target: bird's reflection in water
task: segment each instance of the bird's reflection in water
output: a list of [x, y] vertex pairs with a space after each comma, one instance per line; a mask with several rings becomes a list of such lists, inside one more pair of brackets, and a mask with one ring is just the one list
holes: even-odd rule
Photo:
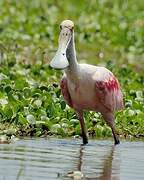
[[77, 166], [78, 171], [82, 171], [83, 158], [83, 154], [84, 152], [83, 151], [85, 146], [81, 145], [80, 148], [79, 153], [79, 157], [78, 161], [79, 159], [78, 164], [78, 168]]
[[[117, 150], [117, 147], [113, 146], [110, 149], [106, 154], [101, 155], [102, 157], [99, 156], [99, 154], [98, 154], [98, 158], [93, 157], [90, 157], [90, 160], [89, 157], [90, 155], [87, 156], [86, 154], [87, 152], [87, 146], [80, 146], [78, 161], [77, 168], [75, 172], [78, 172], [76, 173], [75, 174], [73, 170], [73, 179], [76, 180], [82, 180], [80, 179], [89, 180], [118, 180], [120, 179], [120, 175], [119, 174], [120, 170], [119, 153]], [[92, 153], [91, 156], [93, 156], [93, 154]], [[96, 162], [98, 161], [99, 163]], [[100, 162], [101, 160], [101, 164]], [[91, 171], [92, 169], [92, 173]], [[96, 154], [95, 155], [96, 157]]]
[[[116, 150], [116, 146], [112, 146], [111, 151], [110, 149], [109, 153], [104, 161], [103, 166], [103, 170], [101, 176], [97, 179], [102, 180], [117, 180], [121, 179], [119, 177], [120, 168], [119, 159], [116, 159], [116, 162], [114, 158], [115, 157], [114, 155]], [[116, 165], [114, 174], [113, 173], [113, 167], [115, 163]]]

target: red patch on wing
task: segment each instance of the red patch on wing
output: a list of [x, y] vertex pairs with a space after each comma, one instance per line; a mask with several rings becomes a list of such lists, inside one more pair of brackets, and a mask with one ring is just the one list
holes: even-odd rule
[[105, 90], [111, 91], [118, 90], [120, 86], [119, 87], [119, 83], [117, 79], [113, 76], [114, 77], [110, 77], [108, 80], [102, 81], [97, 81], [96, 84], [97, 88], [101, 91], [105, 92]]
[[102, 91], [105, 89], [106, 83], [107, 82], [102, 81], [98, 81], [96, 84], [99, 90]]
[[105, 86], [109, 91], [114, 90], [115, 90], [119, 89], [119, 85], [118, 80], [114, 77], [111, 78], [107, 81], [105, 81]]

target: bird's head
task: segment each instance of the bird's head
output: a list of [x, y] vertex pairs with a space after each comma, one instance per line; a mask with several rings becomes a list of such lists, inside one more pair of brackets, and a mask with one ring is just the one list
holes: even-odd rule
[[50, 63], [50, 65], [52, 68], [59, 69], [64, 69], [68, 67], [69, 65], [69, 63], [66, 56], [66, 51], [70, 42], [71, 41], [73, 32], [74, 24], [71, 20], [65, 20], [61, 22], [60, 27], [59, 42], [58, 40], [59, 44], [58, 49], [54, 57]]

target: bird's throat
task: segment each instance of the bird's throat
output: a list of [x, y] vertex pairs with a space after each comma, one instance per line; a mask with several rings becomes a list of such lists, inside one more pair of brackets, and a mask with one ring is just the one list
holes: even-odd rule
[[72, 37], [69, 43], [68, 47], [66, 51], [66, 55], [69, 62], [69, 66], [66, 71], [76, 72], [75, 71], [77, 70], [78, 64], [76, 56], [75, 46], [74, 37], [74, 33], [73, 31]]

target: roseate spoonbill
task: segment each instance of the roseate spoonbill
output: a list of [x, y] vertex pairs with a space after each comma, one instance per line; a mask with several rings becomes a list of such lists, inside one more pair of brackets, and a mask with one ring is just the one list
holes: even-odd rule
[[70, 20], [64, 20], [60, 25], [60, 31], [58, 43], [58, 49], [55, 56], [50, 63], [50, 66], [55, 69], [64, 69], [64, 74], [61, 81], [60, 85], [63, 96], [67, 104], [76, 111], [77, 114], [80, 121], [82, 136], [83, 140], [83, 144], [88, 144], [88, 138], [87, 131], [85, 126], [83, 114], [84, 110], [96, 111], [101, 113], [108, 126], [112, 129], [115, 145], [120, 143], [118, 136], [116, 132], [114, 121], [114, 111], [123, 109], [123, 97], [118, 80], [116, 78], [113, 73], [104, 67], [102, 67], [86, 64], [79, 64], [77, 61], [75, 48], [74, 35], [74, 23]]

